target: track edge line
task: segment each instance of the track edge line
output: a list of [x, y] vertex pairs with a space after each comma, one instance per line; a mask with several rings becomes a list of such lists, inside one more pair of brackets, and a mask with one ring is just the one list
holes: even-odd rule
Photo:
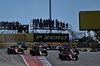
[[25, 59], [24, 60], [24, 56], [22, 55], [21, 55], [23, 59], [27, 66], [29, 66]]
[[47, 60], [44, 56], [42, 56], [49, 66], [52, 66]]

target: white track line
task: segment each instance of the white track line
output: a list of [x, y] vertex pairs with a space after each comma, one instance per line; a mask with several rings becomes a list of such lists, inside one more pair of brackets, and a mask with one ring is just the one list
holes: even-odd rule
[[52, 66], [46, 59], [44, 56], [42, 56], [45, 61], [46, 61], [49, 66]]
[[21, 55], [23, 59], [27, 66], [29, 66], [25, 59], [24, 59], [23, 55]]

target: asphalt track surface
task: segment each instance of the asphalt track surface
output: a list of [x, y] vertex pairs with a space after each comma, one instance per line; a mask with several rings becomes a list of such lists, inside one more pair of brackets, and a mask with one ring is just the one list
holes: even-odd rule
[[[100, 66], [100, 52], [80, 52], [79, 56], [79, 60], [77, 61], [72, 61], [64, 60], [60, 60], [58, 57], [59, 51], [55, 50], [48, 50], [48, 56], [45, 56], [45, 57], [49, 62], [49, 64], [50, 62], [52, 66]], [[10, 54], [10, 56], [7, 52], [7, 49], [0, 49], [0, 66], [27, 66], [22, 57], [21, 54], [15, 54], [17, 55], [14, 54]]]
[[7, 49], [0, 49], [0, 66], [27, 66], [24, 61], [21, 55], [22, 54], [9, 54], [7, 53]]
[[[30, 50], [28, 49], [29, 50], [24, 50], [24, 54], [9, 54], [7, 53], [7, 49], [0, 49], [0, 66], [49, 66], [49, 65], [45, 59], [44, 60], [45, 56], [44, 58], [41, 56], [34, 56], [30, 55]], [[24, 59], [23, 60], [23, 58], [24, 58]]]
[[79, 60], [77, 61], [72, 61], [64, 60], [60, 60], [58, 57], [59, 51], [55, 50], [48, 50], [48, 54], [49, 52], [48, 56], [44, 57], [51, 63], [52, 66], [100, 66], [100, 52], [80, 52], [79, 56]]

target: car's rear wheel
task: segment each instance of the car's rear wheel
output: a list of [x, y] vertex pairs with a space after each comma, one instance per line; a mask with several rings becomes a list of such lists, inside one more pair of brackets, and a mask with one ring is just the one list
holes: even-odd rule
[[32, 54], [32, 50], [30, 50], [30, 54]]
[[63, 56], [61, 56], [61, 60], [65, 60], [65, 57]]
[[9, 55], [11, 53], [9, 47], [7, 52], [8, 52]]
[[61, 58], [61, 54], [59, 54], [59, 58]]
[[24, 51], [22, 49], [22, 54], [24, 54]]
[[25, 50], [27, 50], [27, 46], [25, 46]]
[[77, 55], [75, 55], [75, 57], [71, 60], [76, 61], [79, 59]]
[[34, 51], [32, 51], [32, 56], [35, 56], [36, 54], [36, 52]]

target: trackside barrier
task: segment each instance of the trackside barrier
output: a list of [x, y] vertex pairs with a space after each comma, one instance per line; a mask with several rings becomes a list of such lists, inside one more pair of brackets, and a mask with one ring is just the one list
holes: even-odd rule
[[[38, 44], [48, 44], [53, 46], [62, 45], [72, 45], [77, 46], [77, 43], [52, 43], [48, 42], [50, 43], [45, 43], [33, 42], [25, 42], [25, 46], [26, 44], [28, 48], [32, 48], [33, 45]], [[0, 43], [0, 48], [7, 48], [13, 45], [16, 45], [18, 43]]]
[[50, 42], [46, 43], [40, 42], [42, 43], [38, 42], [27, 42], [24, 44], [28, 46], [28, 48], [32, 48], [33, 45], [38, 44], [48, 44], [53, 46], [62, 45], [72, 45], [77, 46], [77, 45], [76, 41], [75, 43], [60, 43]]
[[13, 45], [16, 45], [16, 43], [0, 43], [0, 48], [8, 48]]
[[89, 42], [78, 42], [77, 45], [78, 48], [86, 48], [90, 47], [90, 46]]
[[16, 34], [0, 34], [0, 43], [8, 43], [11, 42], [9, 43], [16, 42], [33, 42], [33, 33], [18, 33]]

